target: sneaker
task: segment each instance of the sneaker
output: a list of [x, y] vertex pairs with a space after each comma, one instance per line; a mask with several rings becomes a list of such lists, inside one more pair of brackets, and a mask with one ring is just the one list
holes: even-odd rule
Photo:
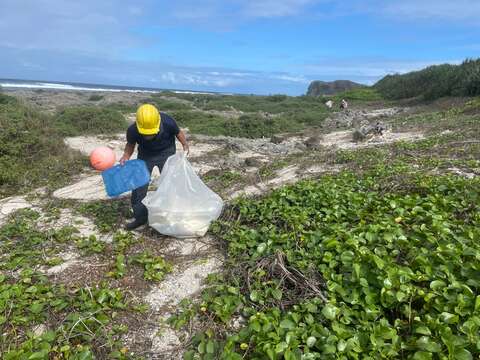
[[135, 219], [135, 220], [131, 222], [126, 224], [125, 226], [126, 230], [133, 230], [141, 226], [146, 224], [148, 222], [145, 220], [143, 221]]

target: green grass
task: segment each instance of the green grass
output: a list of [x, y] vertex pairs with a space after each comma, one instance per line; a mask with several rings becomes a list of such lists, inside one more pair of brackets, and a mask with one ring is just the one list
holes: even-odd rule
[[96, 201], [87, 203], [83, 203], [77, 206], [76, 211], [81, 214], [91, 218], [102, 233], [107, 233], [115, 230], [120, 224], [123, 219], [130, 216], [130, 205], [126, 202], [117, 200], [113, 201], [108, 200], [106, 201]]
[[304, 96], [295, 97], [283, 95], [260, 96], [248, 95], [214, 95], [192, 94], [180, 94], [163, 92], [161, 96], [167, 96], [174, 97], [190, 101], [198, 108], [205, 110], [217, 110], [222, 111], [234, 109], [244, 112], [252, 113], [253, 112], [267, 112], [273, 114], [277, 114], [285, 112], [298, 111], [302, 111], [306, 109], [323, 113], [327, 111], [323, 103], [322, 99]]
[[[299, 131], [305, 128], [319, 126], [328, 115], [328, 110], [321, 99], [303, 96], [299, 97], [292, 97], [283, 95], [263, 96], [232, 96], [189, 94], [178, 94], [163, 92], [142, 100], [141, 103], [150, 103], [156, 106], [160, 111], [164, 111], [172, 115], [181, 126], [189, 128], [192, 133], [216, 136], [220, 135], [251, 138], [268, 137], [278, 133]], [[63, 109], [55, 117], [56, 126], [63, 135], [68, 136], [95, 134], [110, 134], [114, 132], [125, 130], [127, 125], [122, 114], [136, 112], [137, 105], [127, 105], [118, 103], [101, 106], [80, 106]], [[220, 113], [208, 113], [209, 110], [222, 111], [240, 111], [244, 113], [237, 117], [225, 116]]]
[[105, 98], [104, 97], [103, 95], [96, 94], [92, 94], [88, 99], [88, 101], [92, 101], [94, 102], [99, 101]]
[[480, 95], [480, 59], [475, 60], [467, 60], [460, 65], [453, 65], [447, 64], [431, 66], [419, 71], [412, 72], [401, 75], [388, 75], [375, 84], [374, 88], [387, 99], [402, 99], [420, 97], [425, 100], [432, 100], [447, 96], [475, 96]]
[[336, 95], [335, 98], [337, 102], [342, 100], [340, 99], [345, 99], [351, 101], [378, 101], [383, 100], [382, 96], [376, 89], [368, 87], [363, 87], [365, 88], [361, 88], [348, 90]]
[[171, 100], [163, 98], [159, 95], [155, 94], [150, 97], [151, 98], [146, 98], [139, 101], [134, 104], [116, 103], [107, 104], [100, 107], [102, 109], [106, 109], [119, 112], [123, 114], [127, 114], [136, 113], [138, 107], [142, 104], [151, 104], [157, 107], [158, 111], [167, 112], [183, 110], [191, 110], [192, 106], [188, 103], [183, 102], [175, 100]]
[[111, 110], [117, 111], [123, 114], [126, 114], [135, 113], [138, 107], [141, 103], [139, 102], [138, 104], [134, 104], [116, 103], [112, 103], [101, 107]]
[[460, 110], [461, 113], [468, 114], [474, 114], [479, 115], [480, 113], [480, 96], [479, 96], [467, 102], [463, 108], [461, 109]]
[[159, 111], [163, 111], [167, 112], [172, 111], [187, 110], [191, 110], [192, 106], [188, 103], [182, 102], [184, 101], [174, 100], [170, 100], [167, 98], [163, 97], [161, 93], [159, 94], [153, 94], [150, 100], [146, 102], [153, 104], [157, 107]]
[[228, 118], [215, 114], [211, 114], [199, 111], [176, 111], [171, 113], [180, 126], [188, 128], [193, 133], [215, 136], [223, 135], [226, 136], [252, 138], [270, 137], [275, 134], [290, 132], [297, 132], [309, 127], [316, 126], [320, 126], [323, 121], [326, 117], [326, 112], [319, 112], [311, 111], [305, 110], [297, 112], [285, 113], [278, 116], [267, 116], [257, 113], [250, 113], [242, 115], [238, 118]]
[[214, 114], [188, 110], [188, 105], [183, 104], [177, 105], [184, 109], [171, 112], [181, 125], [189, 128], [192, 133], [196, 133], [216, 136], [221, 135], [252, 138], [258, 138], [284, 132], [300, 131], [305, 128], [319, 126], [328, 115], [329, 111], [325, 106], [322, 99], [304, 96], [294, 97], [283, 95], [261, 96], [182, 94], [163, 92], [162, 96], [182, 99], [189, 102], [195, 107], [204, 111], [214, 110], [219, 111], [240, 111], [244, 113], [238, 117], [223, 116], [219, 114]]
[[[3, 94], [0, 92], [0, 105], [8, 105], [17, 104], [17, 100], [13, 97]], [[0, 90], [1, 91], [1, 88]]]
[[47, 185], [60, 184], [67, 182], [71, 175], [79, 173], [87, 163], [86, 159], [78, 153], [68, 148], [63, 142], [62, 136], [55, 126], [52, 117], [41, 113], [9, 96], [0, 94], [0, 144], [0, 197], [27, 191], [33, 188]]
[[236, 171], [226, 171], [216, 176], [204, 176], [203, 179], [204, 182], [209, 183], [213, 182], [215, 184], [211, 184], [213, 185], [220, 186], [222, 190], [223, 189], [227, 188], [233, 184], [236, 184], [241, 183], [244, 178], [244, 175]]
[[118, 131], [124, 131], [128, 125], [123, 115], [118, 111], [108, 107], [103, 108], [94, 106], [81, 106], [77, 107], [70, 107], [63, 110], [58, 113], [55, 118], [55, 125], [64, 136], [90, 135], [99, 134], [111, 134]]
[[210, 114], [199, 111], [179, 111], [177, 112], [172, 112], [172, 116], [176, 119], [180, 126], [188, 128], [193, 133], [215, 136], [223, 135], [227, 136], [253, 138], [258, 138], [266, 136], [270, 136], [276, 133], [294, 130], [299, 128], [292, 122], [290, 122], [283, 118], [268, 119], [256, 114], [243, 115], [237, 119], [231, 119], [223, 117], [219, 115]]

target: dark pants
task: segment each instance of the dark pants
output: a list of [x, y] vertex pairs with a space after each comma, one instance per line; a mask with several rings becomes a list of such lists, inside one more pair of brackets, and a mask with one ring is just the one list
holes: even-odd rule
[[[142, 202], [145, 197], [147, 193], [149, 184], [143, 186], [132, 191], [131, 198], [131, 204], [133, 212], [135, 219], [142, 222], [146, 222], [148, 219], [148, 211], [146, 207]], [[174, 150], [152, 157], [139, 157], [139, 159], [144, 160], [150, 173], [151, 174], [154, 167], [157, 166], [161, 172], [165, 163], [169, 156], [173, 155], [175, 152]]]

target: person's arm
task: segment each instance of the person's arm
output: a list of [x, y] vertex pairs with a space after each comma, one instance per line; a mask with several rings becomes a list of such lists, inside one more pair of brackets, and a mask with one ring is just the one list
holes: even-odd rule
[[189, 147], [188, 143], [186, 139], [185, 132], [184, 134], [183, 130], [180, 130], [176, 136], [176, 137], [181, 144], [182, 144], [184, 152], [185, 152], [187, 156], [189, 153]]
[[135, 149], [135, 144], [131, 144], [127, 142], [125, 146], [124, 153], [122, 157], [120, 158], [119, 162], [122, 166], [126, 163], [125, 162], [129, 160], [133, 153]]

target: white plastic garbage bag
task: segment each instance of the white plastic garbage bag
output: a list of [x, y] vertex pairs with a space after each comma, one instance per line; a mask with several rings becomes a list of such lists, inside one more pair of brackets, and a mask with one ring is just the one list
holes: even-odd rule
[[168, 158], [164, 166], [157, 184], [158, 188], [155, 192], [149, 193], [143, 201], [148, 210], [149, 225], [162, 234], [180, 238], [204, 236], [211, 222], [219, 217], [223, 207], [223, 202], [221, 198], [204, 184], [193, 169], [183, 153], [179, 152]]

